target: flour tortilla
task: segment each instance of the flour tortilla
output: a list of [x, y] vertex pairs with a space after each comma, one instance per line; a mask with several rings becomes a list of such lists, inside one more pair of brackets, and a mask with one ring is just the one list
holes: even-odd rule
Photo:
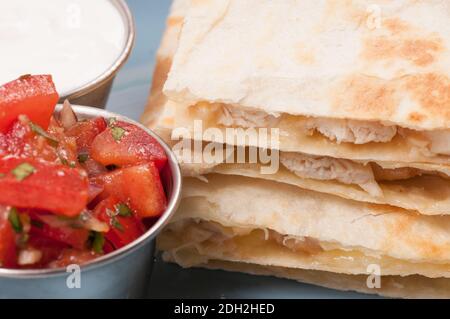
[[[360, 160], [445, 164], [450, 165], [450, 157], [429, 152], [430, 145], [417, 147], [415, 138], [397, 135], [389, 142], [357, 145], [352, 143], [337, 143], [319, 134], [307, 135], [299, 124], [308, 117], [316, 118], [364, 120], [385, 125], [391, 124], [424, 132], [450, 129], [450, 123], [450, 67], [450, 32], [446, 26], [450, 16], [450, 4], [444, 1], [346, 1], [252, 0], [248, 1], [229, 0], [193, 1], [187, 13], [172, 67], [163, 91], [174, 101], [178, 101], [175, 127], [191, 127], [193, 119], [203, 120], [205, 128], [220, 127], [215, 109], [224, 105], [229, 108], [259, 110], [268, 115], [281, 116], [282, 120], [275, 126], [281, 130], [279, 150]], [[373, 17], [373, 10], [380, 10], [382, 17], [380, 27], [373, 28], [369, 25]], [[421, 143], [432, 143], [427, 137], [421, 137]], [[196, 104], [209, 106], [192, 111]], [[216, 138], [215, 142], [226, 142]]]
[[[308, 179], [303, 179], [283, 170], [273, 175], [258, 175], [259, 167], [250, 164], [244, 165], [236, 164], [208, 165], [204, 163], [190, 165], [182, 162], [182, 167], [185, 175], [196, 176], [210, 172], [258, 177], [289, 183], [307, 189], [341, 196], [345, 198], [372, 203], [387, 204], [411, 210], [416, 210], [424, 214], [448, 214], [450, 210], [450, 184], [438, 177], [426, 178], [417, 178], [412, 181], [389, 183], [380, 183], [384, 194], [383, 198], [375, 198], [355, 185], [347, 185], [334, 181], [323, 181]], [[183, 24], [183, 16], [188, 6], [189, 0], [181, 0], [174, 2], [160, 48], [158, 51], [155, 71], [153, 77], [153, 83], [148, 105], [142, 119], [144, 124], [155, 129], [160, 136], [170, 144], [173, 145], [177, 142], [171, 139], [171, 131], [175, 126], [177, 121], [187, 123], [190, 119], [183, 119], [184, 109], [176, 102], [170, 100], [161, 92], [171, 65], [173, 56], [178, 46], [178, 37]], [[302, 142], [301, 148], [311, 152], [309, 154], [330, 155], [336, 157], [351, 158], [364, 161], [380, 158], [387, 160], [392, 160], [403, 153], [410, 154], [412, 150], [401, 150], [403, 143], [399, 143], [392, 152], [383, 151], [387, 146], [380, 144], [376, 144], [371, 147], [361, 146], [365, 148], [357, 150], [355, 145], [337, 145], [317, 136], [301, 140], [297, 139], [293, 140], [285, 139], [285, 144], [291, 143], [292, 149], [298, 149], [296, 142]], [[412, 167], [424, 170], [443, 172], [442, 173], [450, 176], [450, 166], [446, 165], [417, 163], [385, 162], [376, 162], [383, 167], [392, 169], [404, 167]]]
[[[224, 260], [215, 260], [207, 256], [187, 256], [188, 259], [196, 259], [205, 261], [191, 266], [207, 267], [213, 269], [224, 269], [232, 271], [239, 271], [261, 275], [270, 275], [292, 279], [342, 290], [352, 290], [369, 293], [376, 293], [396, 297], [409, 297], [424, 298], [450, 297], [448, 279], [429, 279], [422, 276], [383, 276], [381, 290], [368, 289], [365, 284], [367, 276], [344, 275], [321, 271], [317, 271], [271, 266], [263, 266], [255, 264], [231, 262]], [[173, 55], [178, 45], [178, 35], [183, 24], [183, 17], [188, 6], [188, 0], [176, 0], [174, 2], [167, 29], [159, 52], [152, 90], [148, 106], [141, 120], [147, 125], [156, 129], [160, 135], [165, 135], [166, 140], [170, 140], [170, 132], [175, 124], [175, 113], [179, 104], [169, 100], [161, 91], [171, 64]], [[446, 264], [447, 257], [442, 258], [438, 252], [442, 243], [435, 244], [441, 240], [446, 241], [446, 236], [440, 238], [443, 230], [439, 230], [439, 225], [443, 228], [447, 228], [446, 217], [432, 217], [423, 224], [426, 234], [433, 229], [437, 232], [436, 238], [432, 235], [427, 237], [420, 236], [416, 239], [409, 237], [413, 231], [409, 228], [418, 228], [419, 222], [414, 222], [417, 215], [390, 207], [386, 209], [393, 210], [394, 218], [388, 222], [385, 235], [395, 241], [394, 228], [398, 227], [397, 231], [401, 233], [406, 229], [406, 234], [401, 234], [398, 246], [404, 248], [410, 245], [415, 246], [420, 252], [412, 257], [424, 260], [432, 267], [438, 264], [429, 264], [429, 260], [440, 260], [439, 268]], [[214, 184], [215, 175], [208, 175], [209, 183], [200, 188], [188, 186], [184, 188], [186, 199], [199, 199], [206, 203], [204, 189]], [[320, 200], [333, 198], [336, 200], [351, 203], [349, 207], [363, 207], [363, 212], [383, 210], [383, 206], [368, 205], [340, 199], [328, 195], [322, 196]], [[302, 189], [272, 182], [262, 182], [276, 185], [277, 190], [291, 189], [290, 192], [303, 192]], [[377, 236], [371, 237], [375, 234], [382, 235], [380, 231], [374, 231], [376, 227], [370, 229], [374, 232], [364, 238], [372, 244], [381, 242]], [[174, 261], [170, 252], [165, 252], [165, 260]], [[434, 277], [440, 274], [431, 268], [427, 274]], [[216, 216], [214, 208], [210, 207], [210, 211], [206, 215]], [[263, 213], [262, 224], [270, 222]], [[361, 216], [360, 218], [379, 219], [375, 216]], [[398, 248], [392, 247], [385, 247], [385, 251], [390, 251]], [[421, 248], [421, 239], [429, 241]], [[428, 254], [422, 252], [427, 249], [435, 252]], [[191, 179], [185, 179], [189, 183], [199, 183]], [[337, 215], [345, 218], [345, 210]], [[367, 154], [374, 154], [369, 152], [360, 156], [370, 158]], [[239, 183], [243, 177], [238, 177], [235, 181]], [[399, 165], [393, 161], [392, 166]], [[439, 219], [436, 223], [429, 221]], [[337, 228], [343, 224], [336, 223]], [[205, 168], [203, 164], [199, 171]], [[240, 207], [246, 207], [244, 202]], [[402, 254], [409, 255], [403, 250]], [[385, 159], [390, 157], [384, 154]], [[383, 229], [386, 225], [378, 227]], [[280, 224], [285, 219], [281, 218]], [[312, 224], [316, 219], [311, 219]], [[248, 223], [254, 227], [254, 223]], [[444, 270], [442, 275], [448, 271]], [[187, 215], [183, 217], [188, 219]]]
[[187, 13], [172, 67], [164, 90], [169, 97], [183, 103], [212, 102], [263, 110], [268, 114], [284, 113], [305, 116], [375, 121], [423, 130], [446, 129], [450, 127], [450, 30], [447, 25], [450, 18], [450, 2], [436, 0], [428, 1], [340, 0], [336, 1], [256, 0], [210, 0], [206, 1], [192, 1]]
[[[254, 264], [233, 262], [221, 260], [209, 260], [206, 262], [197, 264], [192, 267], [198, 267], [217, 270], [223, 270], [235, 272], [241, 272], [256, 275], [272, 276], [294, 280], [301, 282], [344, 291], [354, 291], [369, 294], [376, 294], [389, 297], [398, 298], [415, 298], [446, 299], [450, 298], [450, 284], [449, 279], [444, 278], [432, 279], [421, 276], [409, 276], [405, 277], [397, 276], [381, 276], [381, 287], [372, 289], [368, 288], [367, 283], [368, 276], [358, 275], [345, 275], [322, 271], [318, 271], [269, 266], [263, 266]], [[163, 257], [165, 261], [172, 262], [176, 262], [170, 253], [164, 253]], [[192, 256], [188, 258], [194, 258], [201, 259], [203, 256]]]
[[345, 184], [334, 180], [318, 180], [303, 178], [297, 176], [283, 167], [275, 174], [260, 174], [261, 168], [259, 164], [224, 164], [207, 169], [207, 171], [216, 173], [232, 175], [238, 175], [256, 178], [261, 178], [285, 183], [297, 186], [305, 189], [339, 196], [348, 199], [370, 203], [383, 204], [390, 205], [418, 212], [425, 215], [450, 215], [450, 181], [437, 176], [421, 176], [406, 180], [379, 182], [379, 185], [383, 192], [383, 197], [379, 197], [373, 196], [356, 185]]
[[189, 8], [190, 0], [175, 0], [172, 4], [160, 46], [157, 52], [155, 69], [153, 75], [153, 81], [147, 107], [141, 117], [142, 123], [150, 127], [156, 128], [163, 132], [167, 133], [174, 125], [174, 108], [170, 107], [170, 103], [167, 97], [163, 94], [162, 90], [172, 63], [172, 60], [178, 46], [178, 38], [182, 28], [185, 14]]
[[201, 121], [203, 132], [211, 128], [220, 130], [221, 135], [202, 136], [203, 140], [233, 145], [274, 148], [287, 152], [299, 152], [314, 155], [348, 159], [360, 161], [372, 161], [406, 163], [422, 164], [431, 168], [436, 165], [450, 165], [450, 156], [430, 154], [428, 149], [409, 142], [408, 139], [398, 134], [389, 143], [369, 143], [365, 144], [337, 143], [319, 134], [306, 134], [303, 129], [298, 127], [298, 121], [294, 119], [283, 120], [274, 128], [279, 130], [278, 137], [279, 143], [274, 147], [271, 142], [272, 134], [270, 128], [266, 134], [259, 134], [258, 128], [256, 131], [258, 140], [237, 140], [232, 136], [227, 138], [226, 126], [217, 123], [217, 119], [222, 110], [218, 106], [210, 108], [208, 107], [188, 106], [182, 103], [173, 105], [174, 119], [173, 127], [182, 127], [189, 130], [193, 139], [197, 138], [194, 133], [194, 121]]
[[[372, 265], [377, 265], [383, 275], [398, 275], [403, 276], [419, 274], [431, 278], [450, 277], [450, 264], [439, 264], [410, 262], [378, 254], [372, 251], [358, 247], [354, 248], [343, 247], [339, 244], [322, 241], [316, 239], [279, 234], [269, 229], [254, 229], [250, 227], [225, 227], [215, 222], [191, 219], [171, 223], [158, 238], [158, 248], [171, 254], [179, 264], [185, 267], [193, 266], [199, 262], [198, 258], [191, 259], [187, 256], [199, 254], [203, 256], [201, 262], [208, 260], [225, 260], [270, 266], [326, 271], [347, 274], [366, 274]], [[187, 206], [195, 209], [191, 201]], [[280, 240], [275, 239], [275, 235]]]
[[[181, 162], [180, 165], [184, 176], [198, 177], [210, 173], [251, 177], [275, 181], [297, 186], [303, 189], [339, 196], [343, 198], [370, 203], [390, 205], [417, 212], [426, 215], [450, 215], [450, 181], [444, 177], [433, 175], [424, 175], [404, 180], [390, 181], [379, 181], [378, 184], [383, 193], [382, 196], [374, 196], [364, 190], [356, 184], [346, 184], [336, 180], [322, 180], [300, 177], [287, 169], [280, 162], [278, 172], [271, 174], [261, 174], [263, 168], [268, 166], [260, 163], [209, 163], [201, 162], [197, 163]], [[384, 167], [393, 169], [399, 168], [398, 164], [386, 163], [381, 163]], [[444, 174], [448, 173], [445, 166], [436, 167], [437, 172], [441, 171]], [[421, 169], [422, 165], [417, 165], [416, 168]], [[191, 154], [195, 154], [194, 149]], [[410, 167], [415, 165], [407, 165]]]
[[[303, 188], [340, 196], [346, 198], [365, 202], [391, 205], [420, 212], [427, 215], [450, 214], [450, 183], [439, 177], [422, 177], [404, 181], [380, 183], [384, 195], [381, 199], [372, 196], [355, 185], [348, 185], [334, 181], [321, 181], [297, 177], [283, 169], [275, 175], [258, 175], [259, 168], [257, 164], [253, 165], [228, 164], [216, 165], [208, 165], [204, 163], [188, 165], [182, 163], [185, 175], [196, 176], [210, 172], [264, 178], [296, 185]], [[187, 112], [183, 105], [169, 99], [161, 92], [172, 63], [172, 59], [178, 47], [178, 37], [183, 25], [183, 18], [189, 6], [189, 0], [179, 0], [174, 2], [160, 48], [157, 55], [156, 67], [154, 72], [152, 89], [146, 110], [142, 117], [143, 123], [152, 128], [168, 143], [173, 145], [177, 142], [171, 139], [171, 130], [178, 125], [189, 127], [195, 118], [205, 117], [204, 125], [206, 129], [210, 122], [209, 117], [214, 116], [207, 113], [198, 114]], [[368, 145], [335, 144], [320, 136], [304, 136], [300, 135], [293, 139], [281, 135], [281, 143], [282, 149], [291, 150], [302, 150], [309, 154], [332, 156], [338, 158], [346, 158], [364, 162], [373, 161], [383, 167], [392, 169], [406, 167], [418, 168], [425, 171], [440, 172], [450, 176], [450, 165], [424, 163], [420, 161], [429, 161], [428, 157], [418, 155], [405, 143], [400, 140], [394, 146], [375, 143]], [[401, 157], [401, 162], [395, 161]], [[441, 162], [448, 162], [442, 158]], [[410, 162], [414, 160], [420, 162]]]
[[336, 243], [345, 249], [361, 248], [382, 255], [410, 262], [445, 264], [450, 262], [450, 216], [425, 216], [390, 206], [369, 204], [344, 199], [334, 196], [305, 190], [281, 183], [246, 177], [209, 174], [206, 182], [191, 178], [185, 178], [183, 194], [186, 200], [174, 217], [173, 222], [185, 219], [195, 219], [215, 222], [227, 227], [247, 227], [259, 229], [269, 228], [280, 234], [301, 237], [308, 237], [325, 242]]

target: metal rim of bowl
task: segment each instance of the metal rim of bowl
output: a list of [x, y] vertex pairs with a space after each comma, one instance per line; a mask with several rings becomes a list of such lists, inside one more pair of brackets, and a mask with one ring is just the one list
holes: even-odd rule
[[110, 67], [103, 73], [96, 78], [85, 84], [77, 88], [71, 90], [61, 96], [59, 100], [70, 99], [75, 99], [91, 92], [100, 87], [109, 81], [115, 76], [117, 72], [125, 63], [128, 59], [134, 46], [136, 34], [136, 29], [134, 17], [125, 0], [110, 0], [116, 9], [118, 10], [122, 17], [126, 29], [125, 32], [127, 33], [124, 47], [120, 55]]
[[[172, 175], [173, 186], [171, 195], [166, 210], [160, 218], [139, 238], [133, 242], [111, 253], [107, 254], [81, 265], [81, 272], [86, 271], [109, 264], [123, 258], [156, 237], [156, 236], [168, 222], [175, 212], [180, 202], [181, 198], [182, 179], [180, 167], [175, 155], [167, 144], [155, 133], [141, 124], [122, 115], [92, 107], [74, 105], [73, 108], [76, 114], [82, 118], [91, 118], [99, 116], [106, 118], [116, 118], [133, 124], [143, 129], [149, 134], [156, 139], [166, 152]], [[67, 275], [66, 267], [59, 267], [61, 268], [31, 269], [24, 270], [0, 268], [0, 278], [29, 279], [34, 279], [44, 277]], [[61, 107], [61, 105], [57, 105], [56, 113]]]

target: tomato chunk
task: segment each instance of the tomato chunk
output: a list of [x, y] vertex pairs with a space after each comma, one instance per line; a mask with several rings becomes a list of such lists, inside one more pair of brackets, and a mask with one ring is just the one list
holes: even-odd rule
[[88, 199], [88, 180], [84, 173], [80, 170], [61, 165], [53, 164], [32, 159], [4, 158], [0, 160], [0, 204], [23, 208], [39, 209], [66, 216], [73, 217], [77, 215], [86, 207]]
[[17, 267], [16, 237], [15, 233], [8, 219], [8, 211], [5, 206], [0, 206], [0, 267], [13, 268]]
[[[3, 135], [3, 142], [0, 142], [0, 156], [7, 155], [17, 157], [22, 157], [39, 158], [48, 161], [56, 161], [58, 157], [54, 147], [53, 148], [45, 138], [39, 138], [36, 133], [32, 131], [29, 119], [16, 120], [13, 124], [12, 122], [10, 129]], [[56, 137], [53, 137], [56, 141]]]
[[77, 145], [78, 150], [89, 150], [96, 136], [102, 132], [106, 129], [106, 123], [103, 118], [99, 117], [91, 120], [79, 122], [77, 123], [66, 132], [67, 136], [75, 137]]
[[114, 196], [123, 202], [128, 203], [133, 210], [137, 212], [138, 216], [142, 218], [149, 217], [160, 216], [165, 210], [167, 205], [167, 201], [161, 181], [159, 172], [154, 163], [151, 162], [146, 164], [125, 168], [119, 169], [107, 174], [100, 175], [94, 178], [95, 183], [104, 187], [104, 192], [108, 196]]
[[42, 256], [38, 263], [32, 265], [30, 268], [42, 268], [47, 267], [49, 263], [56, 259], [61, 254], [63, 250], [69, 247], [67, 244], [57, 241], [42, 235], [42, 232], [36, 227], [32, 226], [30, 232], [30, 237], [27, 246], [41, 251]]
[[86, 244], [88, 240], [89, 236], [89, 230], [80, 228], [60, 227], [56, 228], [42, 222], [40, 226], [34, 229], [34, 234], [54, 240], [68, 245], [74, 248], [81, 249], [86, 248]]
[[29, 119], [43, 128], [47, 129], [51, 116], [58, 101], [59, 97], [56, 91], [51, 75], [37, 75], [35, 76], [24, 76], [14, 81], [8, 83], [0, 87], [0, 132], [5, 132], [18, 117], [20, 114], [28, 115]]
[[98, 162], [106, 166], [111, 165], [115, 165], [121, 167], [126, 166], [130, 166], [153, 161], [160, 171], [167, 162], [167, 157], [162, 147], [153, 137], [143, 130], [135, 125], [119, 121], [117, 121], [96, 137], [92, 144], [92, 158]]
[[113, 245], [116, 250], [132, 242], [141, 236], [145, 231], [145, 227], [141, 221], [136, 216], [133, 212], [126, 216], [121, 216], [118, 212], [119, 205], [124, 203], [116, 198], [111, 196], [99, 203], [96, 208], [94, 215], [100, 220], [104, 221], [110, 225], [110, 229], [108, 233], [106, 233], [105, 238]]

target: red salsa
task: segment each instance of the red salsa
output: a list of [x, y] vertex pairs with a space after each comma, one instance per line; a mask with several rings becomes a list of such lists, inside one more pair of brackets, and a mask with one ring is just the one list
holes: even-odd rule
[[168, 162], [164, 150], [153, 137], [137, 126], [111, 118], [97, 118], [85, 120], [78, 120], [69, 103], [65, 103], [58, 116], [53, 115], [59, 97], [50, 76], [33, 76], [27, 75], [0, 87], [0, 267], [18, 269], [63, 267], [69, 264], [80, 264], [116, 250], [132, 242], [142, 235], [153, 221], [166, 210], [167, 200], [159, 174]]

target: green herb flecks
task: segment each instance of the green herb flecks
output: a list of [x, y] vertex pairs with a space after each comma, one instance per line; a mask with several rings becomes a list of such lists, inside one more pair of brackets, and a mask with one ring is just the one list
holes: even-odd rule
[[78, 162], [81, 164], [85, 163], [88, 159], [89, 158], [89, 154], [85, 153], [82, 153], [78, 155]]
[[30, 122], [29, 125], [32, 131], [39, 135], [43, 137], [48, 141], [51, 146], [56, 147], [58, 146], [59, 142], [56, 138], [52, 137], [51, 135], [38, 125], [32, 122]]
[[111, 128], [111, 133], [115, 141], [120, 141], [122, 139], [126, 132], [126, 130], [120, 127], [119, 127], [116, 126]]
[[23, 226], [21, 221], [20, 218], [18, 210], [14, 207], [12, 207], [9, 211], [8, 219], [13, 229], [16, 233], [22, 233], [23, 229]]
[[107, 123], [109, 127], [113, 127], [117, 122], [117, 119], [113, 117], [114, 118], [109, 118], [107, 121]]
[[116, 206], [116, 210], [118, 215], [123, 217], [127, 217], [132, 216], [132, 211], [126, 204], [122, 203], [121, 203]]
[[4, 178], [6, 175], [7, 174], [1, 173], [0, 174], [0, 178]]
[[116, 217], [113, 217], [111, 220], [111, 226], [120, 231], [120, 232], [124, 232], [124, 230], [125, 230], [123, 226], [118, 220]]
[[117, 217], [119, 213], [117, 209], [116, 210], [106, 209], [106, 213], [110, 218], [110, 224], [113, 228], [117, 229], [122, 232], [125, 230], [122, 224], [118, 221]]
[[27, 163], [22, 163], [12, 170], [11, 172], [15, 177], [17, 180], [22, 181], [28, 177], [32, 174], [36, 172], [36, 170], [31, 164]]
[[103, 233], [98, 232], [94, 232], [93, 236], [92, 247], [92, 248], [96, 253], [101, 254], [104, 252], [103, 249], [105, 243], [105, 239]]
[[62, 165], [67, 166], [71, 168], [75, 168], [76, 167], [76, 163], [72, 161], [69, 162], [67, 159], [59, 155], [59, 157], [58, 155], [60, 161]]

